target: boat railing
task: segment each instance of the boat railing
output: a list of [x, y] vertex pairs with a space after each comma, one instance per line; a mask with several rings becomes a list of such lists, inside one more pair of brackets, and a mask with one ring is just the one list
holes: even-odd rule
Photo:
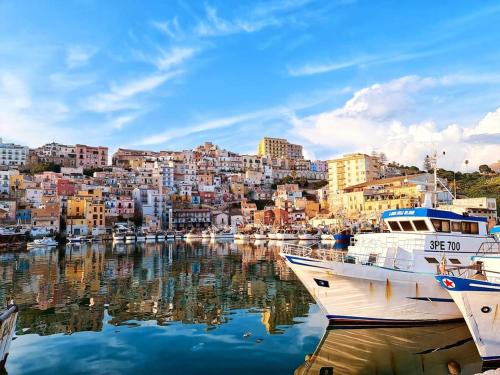
[[486, 242], [483, 242], [480, 246], [478, 250], [476, 255], [498, 253], [500, 253], [500, 241], [490, 241]]
[[[477, 263], [465, 266], [447, 266], [445, 269], [444, 274], [451, 276], [453, 276], [470, 279], [476, 279], [490, 282], [495, 283], [500, 283], [500, 271], [496, 271], [489, 269], [484, 269], [482, 265]], [[478, 275], [484, 278], [478, 278]]]
[[366, 253], [360, 254], [340, 250], [316, 248], [306, 246], [291, 244], [283, 244], [282, 253], [286, 254], [325, 261], [354, 264], [369, 266], [374, 266], [398, 270], [409, 270], [413, 269], [413, 260], [394, 257], [384, 256], [378, 253]]
[[403, 249], [407, 251], [422, 250], [425, 248], [425, 237], [423, 236], [399, 237], [401, 236], [385, 236], [383, 237], [379, 236], [373, 237], [360, 237], [356, 240], [355, 245], [350, 246], [349, 250], [354, 252], [369, 253], [376, 253], [380, 252], [380, 249]]

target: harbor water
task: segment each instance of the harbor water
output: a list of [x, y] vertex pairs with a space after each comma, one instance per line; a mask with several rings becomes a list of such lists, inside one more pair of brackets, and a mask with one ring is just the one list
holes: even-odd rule
[[347, 327], [326, 330], [327, 321], [312, 298], [279, 256], [280, 244], [275, 242], [246, 243], [202, 241], [189, 242], [178, 241], [162, 243], [119, 245], [96, 243], [0, 254], [0, 297], [3, 301], [13, 297], [20, 309], [15, 338], [5, 367], [8, 374], [234, 374], [447, 374], [457, 369], [464, 375], [481, 371], [479, 355], [464, 323], [458, 323], [427, 327], [370, 329]]

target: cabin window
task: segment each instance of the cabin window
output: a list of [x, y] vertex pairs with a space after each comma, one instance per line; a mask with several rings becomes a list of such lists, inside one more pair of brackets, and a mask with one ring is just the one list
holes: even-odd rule
[[456, 258], [449, 258], [450, 263], [455, 264], [453, 265], [457, 265], [461, 264], [460, 260]]
[[461, 222], [453, 221], [451, 223], [452, 228], [452, 232], [461, 232]]
[[439, 262], [436, 258], [430, 257], [425, 257], [426, 261], [431, 264], [438, 264]]
[[471, 223], [469, 222], [463, 222], [461, 223], [462, 227], [462, 233], [467, 234], [471, 234]]
[[417, 231], [428, 231], [429, 229], [427, 224], [425, 220], [414, 220], [413, 223]]
[[396, 221], [389, 221], [388, 223], [392, 231], [401, 231], [401, 229]]
[[405, 231], [414, 231], [413, 226], [412, 226], [410, 221], [400, 221], [400, 224], [404, 232]]
[[479, 234], [479, 227], [478, 223], [474, 222], [472, 222], [470, 223], [471, 229], [471, 234]]
[[437, 233], [438, 232], [444, 232], [449, 233], [450, 231], [450, 221], [448, 220], [431, 219], [431, 221]]

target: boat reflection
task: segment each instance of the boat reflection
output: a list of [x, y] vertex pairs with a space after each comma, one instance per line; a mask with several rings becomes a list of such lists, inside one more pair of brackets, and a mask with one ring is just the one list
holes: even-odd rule
[[305, 362], [295, 371], [295, 375], [304, 375], [379, 374], [403, 374], [407, 375], [418, 374], [474, 374], [481, 372], [482, 366], [481, 360], [466, 325], [462, 322], [416, 327], [358, 328], [351, 326], [338, 326], [330, 327], [325, 333], [314, 354], [307, 356]]

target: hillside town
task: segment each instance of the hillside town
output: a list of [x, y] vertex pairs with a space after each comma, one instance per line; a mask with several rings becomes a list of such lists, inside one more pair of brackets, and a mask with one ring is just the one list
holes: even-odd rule
[[[342, 229], [346, 226], [375, 225], [381, 212], [388, 209], [415, 207], [423, 203], [425, 192], [432, 188], [434, 182], [432, 173], [409, 173], [387, 163], [383, 154], [352, 153], [330, 161], [304, 159], [301, 145], [292, 144], [283, 139], [265, 137], [259, 142], [256, 154], [238, 154], [208, 142], [192, 149], [180, 151], [157, 151], [118, 149], [109, 159], [108, 148], [103, 146], [47, 144], [34, 148], [0, 142], [0, 222], [1, 226], [28, 225], [34, 234], [56, 234], [64, 236], [97, 236], [110, 234], [116, 223], [128, 223], [152, 232], [167, 229], [186, 231], [214, 227], [277, 226], [296, 225]], [[496, 197], [483, 197], [470, 199], [455, 199], [449, 181], [440, 179], [436, 205], [459, 213], [466, 212], [486, 217], [494, 224], [497, 219]], [[498, 162], [491, 167], [498, 168]]]

